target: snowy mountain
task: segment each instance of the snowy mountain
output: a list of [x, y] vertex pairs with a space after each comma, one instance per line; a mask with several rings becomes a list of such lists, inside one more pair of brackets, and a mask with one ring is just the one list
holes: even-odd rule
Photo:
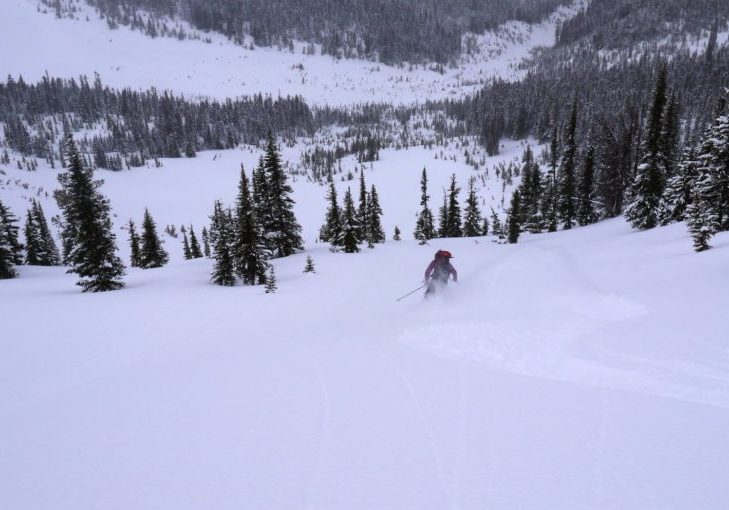
[[[729, 82], [729, 34], [726, 5], [716, 2], [664, 2], [527, 0], [470, 2], [187, 0], [7, 0], [0, 40], [0, 135], [0, 279], [13, 272], [0, 286], [0, 502], [8, 510], [261, 508], [292, 509], [724, 509], [729, 501], [729, 342], [724, 317], [729, 236], [729, 116], [722, 90]], [[220, 270], [222, 253], [238, 256], [241, 218], [255, 218], [265, 250], [273, 234], [262, 218], [273, 205], [272, 174], [256, 173], [277, 146], [305, 248], [292, 255], [265, 260], [278, 285], [214, 285], [210, 273]], [[78, 217], [91, 226], [110, 207], [109, 230], [126, 267], [122, 290], [83, 293], [75, 284], [86, 232], [68, 227]], [[171, 260], [152, 270], [132, 266], [129, 220], [141, 231], [146, 209]], [[58, 247], [68, 244], [74, 253], [66, 267], [25, 263], [42, 233], [34, 213], [41, 205]], [[438, 228], [476, 205], [481, 236], [443, 233], [419, 243], [424, 193]], [[75, 167], [68, 136], [78, 148], [79, 175], [101, 179], [92, 215], [59, 190]], [[440, 249], [450, 250], [459, 280], [426, 301], [422, 273]], [[341, 238], [371, 216], [375, 188], [386, 240], [347, 254]], [[332, 187], [340, 200], [349, 192], [360, 209], [332, 239], [322, 241]], [[192, 229], [201, 237], [205, 226], [213, 255], [189, 260], [184, 250]], [[253, 206], [241, 213], [241, 169], [251, 180]]]

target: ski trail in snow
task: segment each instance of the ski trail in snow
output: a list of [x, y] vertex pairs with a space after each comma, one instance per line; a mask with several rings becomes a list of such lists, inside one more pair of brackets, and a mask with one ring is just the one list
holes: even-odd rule
[[444, 464], [438, 449], [437, 442], [433, 429], [425, 413], [419, 397], [410, 379], [396, 363], [380, 349], [379, 354], [392, 368], [404, 385], [416, 411], [416, 415], [427, 438], [436, 469], [436, 472], [440, 487], [444, 496], [448, 502], [448, 508], [456, 510], [458, 507], [454, 499], [453, 494], [444, 469]]
[[317, 444], [316, 464], [311, 474], [305, 497], [305, 507], [311, 509], [316, 508], [315, 501], [318, 494], [318, 487], [321, 483], [321, 479], [325, 466], [325, 445], [330, 442], [331, 436], [331, 397], [325, 375], [318, 360], [306, 346], [297, 346], [307, 360], [312, 368], [316, 378], [321, 395], [321, 401], [323, 405], [322, 417], [320, 421], [321, 434]]

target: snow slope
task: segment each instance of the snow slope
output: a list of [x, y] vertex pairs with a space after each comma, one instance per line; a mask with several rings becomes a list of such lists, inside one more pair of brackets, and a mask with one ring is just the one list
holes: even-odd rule
[[554, 44], [554, 29], [558, 22], [574, 14], [584, 2], [579, 0], [570, 8], [561, 8], [542, 23], [535, 25], [513, 22], [506, 23], [493, 33], [466, 35], [475, 42], [473, 52], [463, 56], [457, 67], [445, 70], [444, 74], [423, 68], [395, 67], [358, 60], [337, 60], [328, 56], [302, 54], [304, 44], [297, 44], [294, 53], [265, 48], [247, 49], [235, 45], [219, 34], [204, 34], [211, 42], [165, 38], [150, 38], [124, 27], [110, 31], [105, 21], [99, 19], [92, 9], [82, 3], [77, 4], [78, 20], [55, 19], [53, 12], [31, 0], [4, 0], [3, 17], [7, 21], [0, 32], [0, 76], [21, 75], [28, 81], [36, 82], [47, 72], [54, 77], [75, 78], [82, 74], [89, 76], [99, 74], [104, 84], [135, 89], [155, 87], [194, 97], [203, 96], [221, 99], [257, 93], [280, 95], [302, 95], [310, 104], [349, 105], [365, 102], [390, 102], [394, 104], [410, 104], [428, 100], [462, 96], [477, 91], [491, 78], [515, 79], [524, 73], [516, 67], [537, 46]]
[[[423, 247], [411, 241], [391, 242], [358, 255], [331, 254], [322, 245], [309, 250], [317, 265], [317, 275], [303, 275], [304, 254], [276, 261], [281, 290], [268, 296], [259, 288], [217, 288], [207, 283], [210, 261], [177, 262], [158, 270], [130, 270], [126, 290], [99, 295], [82, 295], [61, 269], [21, 268], [21, 278], [0, 283], [4, 333], [0, 341], [0, 498], [7, 509], [148, 508], [178, 510], [206, 508], [559, 509], [724, 509], [729, 498], [729, 348], [722, 310], [729, 298], [725, 280], [729, 235], [718, 236], [713, 251], [693, 255], [682, 224], [638, 234], [618, 219], [592, 227], [524, 238], [519, 245], [498, 245], [483, 239], [442, 240]], [[438, 246], [453, 250], [461, 284], [428, 303], [418, 295], [397, 304], [394, 299], [417, 285], [425, 265]]]

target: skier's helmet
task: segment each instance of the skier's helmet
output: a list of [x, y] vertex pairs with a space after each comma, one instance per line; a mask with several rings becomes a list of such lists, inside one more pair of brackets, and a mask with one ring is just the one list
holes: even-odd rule
[[438, 250], [435, 255], [435, 259], [443, 259], [447, 260], [451, 258], [453, 258], [451, 253], [449, 251], [443, 250]]

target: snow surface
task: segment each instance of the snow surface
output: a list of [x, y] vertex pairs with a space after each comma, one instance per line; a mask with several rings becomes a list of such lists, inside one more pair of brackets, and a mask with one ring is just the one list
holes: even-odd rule
[[585, 2], [578, 0], [570, 8], [561, 8], [542, 23], [533, 25], [517, 22], [508, 22], [495, 31], [464, 36], [476, 40], [474, 53], [462, 56], [457, 67], [445, 69], [443, 74], [421, 67], [398, 67], [352, 59], [337, 60], [330, 56], [302, 54], [304, 43], [296, 43], [294, 53], [268, 48], [247, 49], [233, 44], [222, 35], [213, 33], [203, 34], [211, 43], [195, 40], [179, 40], [165, 37], [151, 38], [125, 27], [111, 31], [92, 9], [82, 3], [77, 4], [78, 19], [55, 19], [53, 11], [32, 0], [3, 0], [3, 17], [7, 21], [0, 32], [0, 76], [23, 76], [26, 81], [37, 82], [46, 72], [53, 77], [76, 78], [80, 75], [92, 76], [97, 72], [104, 84], [119, 88], [145, 89], [152, 86], [193, 97], [203, 96], [221, 99], [259, 93], [278, 95], [300, 95], [310, 104], [349, 105], [368, 102], [389, 102], [395, 104], [411, 104], [430, 100], [460, 97], [477, 91], [491, 78], [516, 79], [525, 73], [517, 66], [538, 46], [553, 45], [556, 24], [577, 12]]
[[[81, 294], [73, 285], [74, 278], [57, 268], [21, 267], [21, 278], [0, 282], [4, 334], [0, 342], [0, 498], [7, 509], [379, 508], [622, 509], [724, 509], [729, 498], [729, 345], [725, 330], [727, 234], [717, 237], [714, 249], [700, 255], [691, 253], [683, 224], [636, 234], [620, 219], [588, 228], [527, 237], [518, 245], [498, 245], [483, 239], [440, 240], [423, 247], [412, 241], [392, 242], [357, 255], [331, 254], [323, 245], [310, 248], [318, 273], [302, 274], [305, 254], [275, 261], [281, 290], [269, 296], [260, 288], [218, 288], [207, 282], [211, 261], [174, 262], [161, 270], [129, 270], [127, 289], [100, 295]], [[428, 303], [419, 294], [396, 304], [395, 298], [416, 287], [435, 248], [450, 248], [462, 282]]]

